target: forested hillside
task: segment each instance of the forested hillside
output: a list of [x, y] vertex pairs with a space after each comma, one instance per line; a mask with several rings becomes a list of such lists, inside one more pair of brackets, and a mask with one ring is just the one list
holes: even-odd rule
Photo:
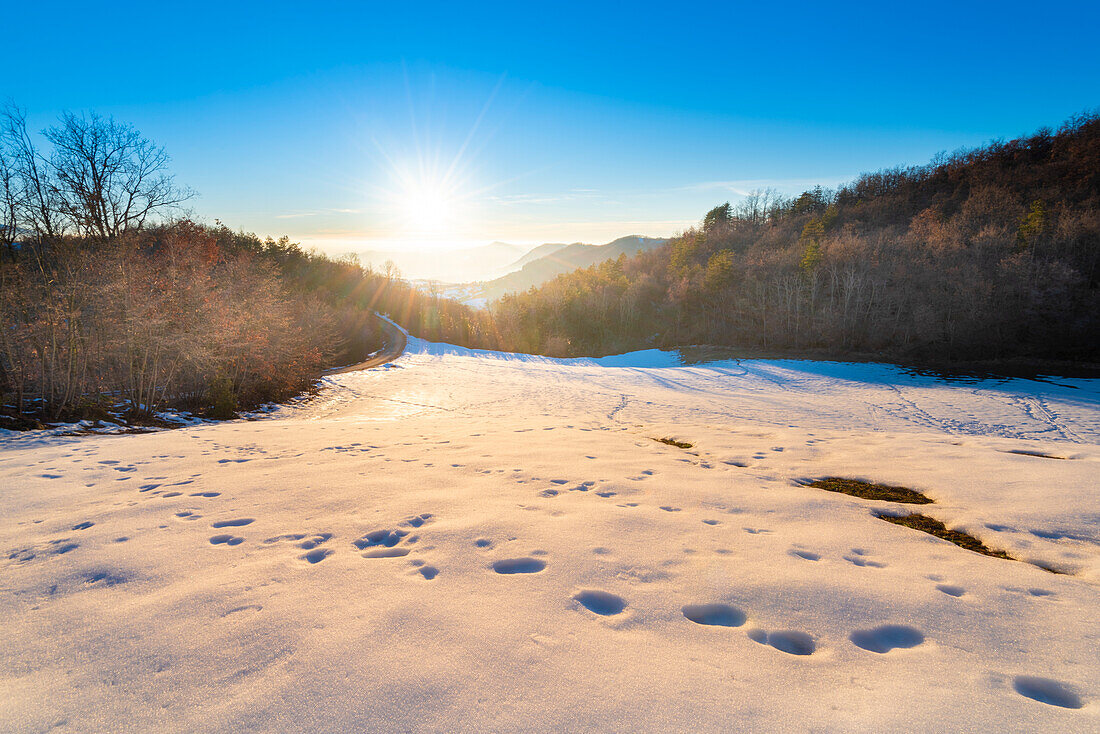
[[165, 152], [128, 125], [96, 116], [65, 115], [44, 133], [49, 149], [37, 147], [20, 110], [8, 107], [0, 118], [0, 427], [33, 427], [43, 420], [120, 417], [146, 422], [167, 406], [230, 418], [238, 409], [285, 398], [309, 388], [326, 367], [357, 361], [382, 344], [373, 309], [389, 312], [427, 336], [466, 343], [481, 340], [466, 307], [426, 295], [393, 278], [361, 267], [352, 259], [335, 261], [283, 239], [279, 241], [186, 220], [180, 207], [192, 193], [175, 185]]
[[760, 191], [735, 208], [724, 204], [708, 212], [703, 222], [660, 249], [564, 275], [538, 289], [501, 299], [494, 307], [494, 319], [504, 344], [513, 349], [563, 355], [601, 354], [642, 347], [712, 344], [841, 357], [860, 354], [890, 359], [935, 362], [1018, 359], [1094, 361], [1100, 358], [1100, 117], [1088, 113], [1068, 121], [1060, 129], [940, 157], [926, 165], [869, 173], [835, 191], [817, 188], [791, 200]]
[[566, 246], [542, 245], [537, 250], [553, 246], [553, 250], [533, 259], [521, 258], [525, 261], [521, 269], [485, 283], [480, 295], [489, 300], [496, 300], [506, 294], [525, 291], [533, 287], [538, 287], [559, 275], [614, 259], [624, 255], [630, 256], [658, 247], [667, 240], [633, 235], [619, 238], [605, 245], [594, 245], [575, 243]]

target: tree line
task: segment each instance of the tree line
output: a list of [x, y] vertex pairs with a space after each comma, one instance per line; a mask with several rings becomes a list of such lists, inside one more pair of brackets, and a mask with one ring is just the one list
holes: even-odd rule
[[186, 409], [228, 418], [242, 408], [283, 399], [309, 389], [327, 367], [355, 362], [381, 347], [382, 335], [372, 311], [388, 312], [426, 338], [472, 344], [488, 343], [481, 320], [460, 304], [415, 290], [393, 274], [361, 268], [354, 258], [332, 259], [294, 243], [190, 221], [181, 207], [194, 194], [174, 183], [167, 154], [129, 125], [95, 115], [65, 114], [42, 134], [47, 148], [37, 146], [21, 110], [8, 106], [0, 118], [0, 427], [32, 427], [41, 421], [124, 416], [134, 421], [151, 421], [164, 408]]
[[818, 187], [790, 199], [765, 190], [709, 210], [700, 222], [658, 249], [579, 270], [479, 310], [413, 287], [392, 270], [373, 271], [350, 257], [334, 259], [291, 242], [191, 221], [181, 208], [193, 193], [174, 184], [167, 154], [128, 125], [94, 115], [65, 114], [42, 135], [50, 147], [38, 149], [20, 110], [10, 107], [0, 112], [0, 426], [32, 426], [35, 421], [97, 417], [120, 410], [145, 421], [167, 406], [227, 417], [242, 408], [308, 391], [326, 368], [359, 360], [382, 345], [374, 310], [386, 313], [417, 337], [472, 347], [567, 356], [596, 355], [642, 348], [705, 344], [835, 358], [866, 356], [886, 360], [941, 363], [1033, 359], [1097, 362], [1100, 342], [1100, 115], [1085, 114], [1032, 136], [938, 157], [927, 165], [872, 172], [834, 191]]
[[708, 344], [837, 357], [864, 355], [891, 360], [947, 364], [974, 361], [1036, 360], [1096, 361], [1100, 354], [1100, 116], [1083, 113], [1056, 130], [1042, 130], [1029, 137], [939, 156], [929, 164], [868, 173], [834, 191], [818, 187], [790, 199], [759, 190], [737, 205], [723, 204], [661, 249], [567, 274], [537, 289], [503, 298], [491, 308], [494, 327], [507, 348], [563, 356], [592, 355], [639, 348]]

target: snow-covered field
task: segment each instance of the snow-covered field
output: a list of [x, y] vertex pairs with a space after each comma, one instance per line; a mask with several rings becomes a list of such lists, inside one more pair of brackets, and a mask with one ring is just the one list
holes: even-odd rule
[[[0, 731], [840, 731], [1100, 731], [1100, 383], [1088, 380], [941, 382], [880, 365], [755, 360], [680, 368], [673, 355], [653, 351], [598, 360], [557, 360], [475, 352], [411, 339], [409, 352], [392, 366], [332, 377], [318, 398], [268, 418], [130, 436], [0, 438]], [[936, 501], [916, 508], [853, 498], [800, 485], [799, 479], [851, 477], [916, 488]], [[1021, 560], [992, 559], [874, 516], [922, 511]], [[694, 444], [685, 450], [653, 441], [664, 436]]]

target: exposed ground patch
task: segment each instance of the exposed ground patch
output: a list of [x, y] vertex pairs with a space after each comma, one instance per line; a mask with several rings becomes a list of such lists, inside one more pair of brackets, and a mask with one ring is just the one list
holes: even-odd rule
[[654, 441], [682, 449], [689, 449], [693, 448], [693, 444], [691, 443], [679, 441], [668, 437], [662, 438], [653, 438]]
[[988, 556], [1010, 560], [1016, 560], [1003, 551], [989, 548], [980, 540], [964, 532], [949, 529], [941, 522], [924, 514], [915, 513], [901, 516], [884, 514], [875, 515], [888, 522], [924, 532], [948, 541], [968, 550]]
[[926, 504], [933, 503], [932, 499], [917, 491], [904, 487], [871, 483], [853, 479], [834, 477], [829, 477], [805, 483], [807, 486], [856, 497], [863, 499], [913, 504]]

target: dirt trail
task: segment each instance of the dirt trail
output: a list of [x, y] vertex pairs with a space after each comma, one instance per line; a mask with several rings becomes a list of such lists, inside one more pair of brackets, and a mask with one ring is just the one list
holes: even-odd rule
[[377, 319], [385, 334], [383, 350], [363, 362], [332, 370], [326, 374], [332, 375], [340, 374], [373, 368], [397, 359], [404, 351], [407, 345], [407, 337], [402, 331], [387, 320], [376, 315]]

